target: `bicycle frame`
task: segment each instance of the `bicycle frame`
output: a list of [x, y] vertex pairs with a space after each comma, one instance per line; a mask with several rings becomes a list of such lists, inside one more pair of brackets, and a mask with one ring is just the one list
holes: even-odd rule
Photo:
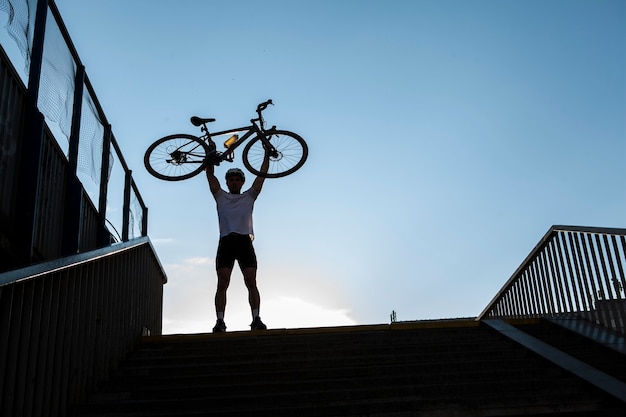
[[[216, 153], [222, 161], [227, 161], [232, 162], [234, 159], [234, 151], [244, 142], [253, 135], [256, 134], [261, 137], [264, 143], [269, 144], [269, 141], [266, 140], [266, 130], [259, 126], [260, 119], [251, 119], [251, 125], [247, 126], [220, 131], [213, 133], [209, 132], [204, 124], [204, 130], [205, 134], [200, 138], [208, 142], [208, 143], [217, 147], [213, 139], [213, 137], [241, 132], [245, 131], [246, 133], [242, 136], [234, 143], [224, 151], [222, 152], [215, 151]], [[271, 130], [276, 128], [273, 126]]]

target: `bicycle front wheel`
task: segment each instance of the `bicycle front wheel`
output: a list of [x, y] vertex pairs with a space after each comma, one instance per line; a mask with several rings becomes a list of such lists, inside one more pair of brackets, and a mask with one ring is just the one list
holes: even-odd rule
[[204, 169], [206, 156], [209, 152], [208, 145], [202, 140], [196, 136], [185, 134], [177, 134], [164, 137], [153, 143], [147, 150], [144, 157], [144, 164], [149, 173], [157, 178], [168, 181], [177, 181], [190, 178], [198, 174]]
[[305, 162], [308, 156], [308, 147], [303, 138], [293, 132], [278, 130], [274, 130], [266, 133], [267, 138], [275, 149], [276, 153], [270, 156], [269, 168], [267, 173], [261, 172], [261, 168], [265, 155], [265, 150], [263, 142], [259, 136], [249, 141], [243, 151], [243, 162], [246, 168], [255, 175], [267, 178], [278, 178], [291, 174], [300, 168]]

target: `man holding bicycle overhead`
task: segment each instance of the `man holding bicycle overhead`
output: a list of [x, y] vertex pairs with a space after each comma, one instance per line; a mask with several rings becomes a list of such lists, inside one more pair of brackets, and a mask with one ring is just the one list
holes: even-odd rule
[[[217, 284], [217, 289], [215, 297], [215, 304], [217, 320], [212, 332], [226, 332], [224, 318], [228, 289], [233, 268], [236, 259], [242, 272], [248, 292], [248, 297], [252, 313], [251, 330], [267, 330], [259, 315], [260, 303], [260, 296], [256, 281], [257, 265], [256, 255], [252, 244], [253, 236], [253, 226], [252, 215], [254, 203], [262, 188], [265, 177], [256, 177], [250, 189], [242, 193], [241, 190], [245, 182], [244, 172], [238, 168], [232, 168], [227, 171], [225, 177], [228, 192], [223, 190], [214, 174], [214, 165], [209, 163], [205, 170], [211, 192], [216, 200], [220, 234], [216, 258]], [[260, 171], [266, 173], [269, 167], [269, 156], [266, 152]]]

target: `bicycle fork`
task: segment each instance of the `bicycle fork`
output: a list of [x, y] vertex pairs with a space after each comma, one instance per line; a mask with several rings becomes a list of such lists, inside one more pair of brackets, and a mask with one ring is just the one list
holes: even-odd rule
[[263, 132], [262, 131], [262, 135], [260, 139], [262, 143], [263, 147], [268, 154], [269, 154], [270, 158], [278, 159], [279, 157], [279, 153], [278, 151], [273, 145], [270, 141], [270, 138], [272, 135], [271, 131], [275, 129], [275, 127], [274, 126], [271, 130], [270, 128], [270, 132], [268, 135], [267, 131]]

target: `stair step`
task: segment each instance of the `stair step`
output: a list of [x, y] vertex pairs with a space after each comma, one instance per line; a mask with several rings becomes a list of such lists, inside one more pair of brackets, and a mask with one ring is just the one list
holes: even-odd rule
[[393, 331], [376, 329], [324, 332], [271, 331], [228, 335], [199, 335], [148, 339], [120, 365], [119, 369], [77, 413], [79, 417], [144, 416], [315, 416], [389, 416], [550, 415], [569, 416], [594, 415], [610, 415], [616, 410], [623, 412], [626, 408], [611, 397], [487, 327], [464, 323], [457, 327], [431, 328], [407, 327]]

